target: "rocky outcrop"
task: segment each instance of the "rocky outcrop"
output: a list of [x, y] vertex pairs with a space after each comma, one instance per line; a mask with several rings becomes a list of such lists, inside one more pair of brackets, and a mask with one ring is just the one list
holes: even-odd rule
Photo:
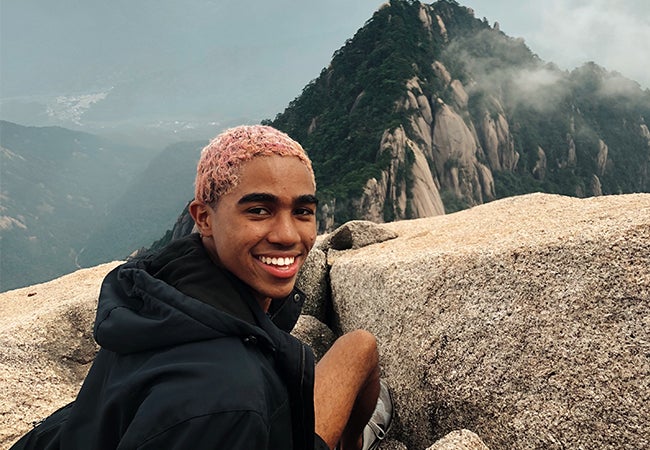
[[[650, 194], [639, 194], [576, 199], [541, 193], [501, 200], [444, 216], [378, 225], [362, 221], [351, 222], [329, 235], [320, 237], [299, 282], [322, 287], [309, 292], [305, 313], [294, 332], [322, 354], [338, 333], [365, 327], [378, 336], [383, 374], [392, 388], [396, 407], [396, 423], [382, 449], [551, 449], [574, 448], [629, 449], [648, 448], [650, 401], [649, 327], [650, 303]], [[0, 446], [8, 445], [39, 419], [74, 397], [95, 350], [90, 333], [100, 279], [115, 263], [76, 273], [46, 284], [0, 294]]]
[[435, 119], [435, 126], [433, 130], [432, 157], [441, 186], [453, 192], [456, 197], [464, 200], [471, 205], [480, 204], [487, 200], [494, 198], [494, 191], [489, 184], [482, 184], [478, 174], [484, 165], [478, 161], [477, 152], [480, 148], [474, 133], [465, 122], [462, 117], [440, 99], [437, 100]]
[[514, 141], [510, 133], [509, 126], [503, 108], [495, 98], [492, 103], [496, 105], [497, 113], [484, 112], [481, 125], [483, 149], [492, 170], [501, 171], [513, 171], [517, 166], [519, 155], [514, 149]]
[[432, 32], [432, 21], [428, 8], [427, 8], [423, 5], [421, 5], [418, 14], [418, 16], [424, 27], [430, 32]]
[[452, 80], [449, 84], [453, 94], [453, 99], [455, 104], [459, 109], [463, 110], [467, 108], [469, 100], [469, 96], [465, 90], [463, 84], [458, 80]]
[[424, 93], [419, 79], [415, 77], [406, 82], [406, 95], [395, 104], [396, 111], [408, 114], [407, 124], [384, 132], [380, 146], [379, 155], [390, 155], [390, 165], [379, 178], [371, 178], [366, 182], [361, 199], [355, 203], [358, 216], [365, 220], [381, 222], [399, 219], [429, 217], [445, 213], [440, 193], [443, 189], [465, 204], [474, 205], [495, 199], [495, 191], [493, 171], [511, 171], [515, 169], [519, 159], [503, 108], [494, 97], [491, 101], [496, 113], [485, 111], [477, 133], [474, 123], [469, 118], [468, 107], [469, 97], [462, 83], [452, 78], [447, 69], [441, 62], [435, 61], [432, 65], [433, 72], [450, 90], [452, 104], [447, 104], [440, 98], [435, 98], [434, 106]]
[[384, 375], [395, 389], [400, 410], [398, 427], [408, 448], [422, 448], [451, 431], [463, 428], [473, 431], [491, 448], [526, 449], [597, 448], [601, 449], [644, 448], [648, 446], [650, 403], [650, 365], [648, 361], [650, 294], [650, 195], [607, 196], [581, 200], [537, 194], [501, 200], [447, 216], [383, 225], [399, 234], [399, 238], [337, 255], [331, 262], [330, 280], [333, 302], [342, 332], [364, 327], [379, 337]]
[[590, 185], [591, 195], [594, 196], [599, 196], [603, 195], [601, 182], [598, 176], [594, 174], [592, 177]]
[[440, 16], [436, 14], [436, 19], [440, 30], [440, 34], [444, 41], [447, 42], [449, 38], [447, 30], [444, 22]]
[[598, 144], [598, 153], [596, 158], [597, 170], [597, 175], [602, 177], [605, 173], [608, 157], [609, 148], [608, 147], [603, 140], [599, 139]]
[[[468, 105], [469, 97], [462, 83], [452, 78], [445, 66], [437, 60], [432, 65], [433, 72], [451, 91], [451, 104], [446, 104], [442, 98], [436, 98], [433, 106], [422, 89], [420, 80], [416, 77], [406, 83], [406, 96], [397, 105], [397, 111], [403, 111], [409, 114], [409, 128], [400, 127], [405, 135], [399, 139], [412, 141], [418, 171], [418, 193], [412, 197], [418, 208], [404, 218], [432, 217], [429, 205], [423, 201], [425, 189], [433, 183], [436, 187], [436, 191], [445, 190], [468, 205], [476, 205], [495, 198], [493, 170], [515, 170], [520, 155], [514, 150], [514, 143], [504, 111], [496, 99], [491, 100], [497, 114], [485, 112], [477, 134], [474, 124], [469, 118]], [[367, 219], [371, 220], [372, 215], [366, 215]]]
[[15, 290], [0, 294], [0, 448], [7, 448], [18, 436], [31, 428], [32, 424], [74, 399], [89, 368], [97, 349], [91, 334], [100, 284], [104, 276], [119, 263], [114, 262], [78, 271], [49, 282]]
[[446, 67], [439, 61], [434, 61], [431, 66], [434, 72], [438, 78], [442, 81], [445, 86], [450, 84], [452, 80], [451, 76], [448, 71]]
[[576, 145], [574, 140], [572, 136], [568, 134], [566, 139], [568, 148], [567, 149], [567, 154], [566, 159], [562, 160], [559, 164], [559, 168], [575, 167], [577, 163], [577, 158]]
[[650, 147], [650, 131], [645, 123], [640, 125], [640, 132], [642, 136], [646, 139], [648, 143], [648, 147]]
[[464, 167], [469, 167], [475, 160], [475, 152], [478, 147], [471, 130], [460, 116], [454, 110], [439, 99], [436, 106], [435, 121], [436, 125], [433, 131], [433, 137], [434, 153], [431, 155], [434, 161], [439, 177], [444, 178], [444, 168], [449, 161], [456, 161]]
[[547, 158], [545, 153], [543, 149], [538, 146], [537, 155], [537, 160], [534, 167], [532, 171], [533, 176], [537, 179], [542, 181], [545, 179], [547, 167]]
[[[322, 249], [328, 252], [332, 250], [342, 250], [357, 249], [396, 238], [398, 236], [395, 232], [367, 221], [351, 221], [338, 228], [330, 234], [325, 236], [317, 246], [318, 249]], [[310, 259], [313, 257], [310, 253]]]
[[[412, 217], [426, 217], [444, 214], [444, 207], [436, 184], [431, 174], [427, 161], [420, 144], [407, 137], [404, 128], [400, 126], [391, 132], [387, 131], [383, 135], [380, 147], [380, 154], [389, 153], [391, 162], [389, 168], [382, 172], [380, 179], [372, 178], [367, 181], [361, 198], [357, 205], [357, 209], [363, 219], [375, 222], [381, 222]], [[418, 100], [412, 98], [416, 105]]]

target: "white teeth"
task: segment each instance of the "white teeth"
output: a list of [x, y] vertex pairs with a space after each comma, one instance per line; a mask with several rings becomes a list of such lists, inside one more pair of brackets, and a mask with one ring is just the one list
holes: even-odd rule
[[281, 266], [286, 266], [290, 265], [294, 263], [295, 259], [294, 257], [279, 258], [275, 257], [271, 258], [263, 256], [262, 255], [259, 259], [265, 264]]

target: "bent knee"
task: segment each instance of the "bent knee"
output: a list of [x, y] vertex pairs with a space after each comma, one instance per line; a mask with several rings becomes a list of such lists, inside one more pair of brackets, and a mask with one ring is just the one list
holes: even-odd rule
[[377, 344], [375, 336], [370, 332], [364, 329], [358, 329], [345, 334], [344, 336], [348, 336], [350, 339], [363, 345], [374, 346], [376, 347]]
[[368, 331], [363, 329], [357, 329], [346, 334], [340, 338], [345, 340], [347, 344], [352, 346], [360, 352], [370, 355], [377, 355], [377, 341], [374, 335]]

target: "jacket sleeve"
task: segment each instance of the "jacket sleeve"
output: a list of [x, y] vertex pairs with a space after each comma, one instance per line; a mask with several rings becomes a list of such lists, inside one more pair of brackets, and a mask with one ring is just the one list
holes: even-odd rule
[[[267, 449], [269, 440], [269, 429], [260, 415], [249, 411], [236, 411], [207, 415], [193, 418], [171, 427], [148, 439], [136, 447], [139, 450], [206, 450], [227, 449], [236, 450]], [[119, 449], [133, 448], [132, 446], [120, 444]]]

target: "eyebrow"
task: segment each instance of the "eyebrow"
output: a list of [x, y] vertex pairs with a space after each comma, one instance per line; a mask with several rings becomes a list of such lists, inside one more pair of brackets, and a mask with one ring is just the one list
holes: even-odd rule
[[[258, 202], [263, 203], [273, 203], [278, 202], [278, 197], [272, 194], [266, 193], [251, 193], [245, 195], [239, 199], [238, 204], [254, 203]], [[311, 194], [305, 194], [297, 197], [294, 201], [295, 204], [311, 204], [318, 205], [318, 200], [316, 196]]]
[[307, 195], [303, 195], [299, 196], [296, 200], [296, 203], [301, 204], [311, 204], [318, 205], [318, 199], [315, 195], [309, 194], [305, 194]]

